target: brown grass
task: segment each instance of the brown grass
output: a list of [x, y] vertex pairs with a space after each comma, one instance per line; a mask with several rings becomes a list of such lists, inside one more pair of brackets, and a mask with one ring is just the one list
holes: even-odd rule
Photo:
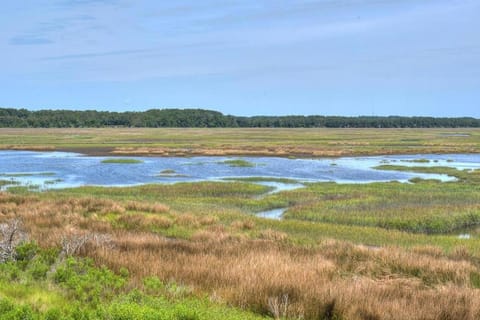
[[152, 204], [148, 203], [144, 203], [136, 201], [128, 201], [125, 206], [126, 211], [127, 210], [138, 211], [154, 213], [164, 213], [169, 211], [169, 207], [163, 204], [158, 203]]
[[443, 133], [458, 131], [456, 129], [432, 128], [428, 129], [422, 128], [413, 129], [333, 128], [61, 128], [0, 128], [0, 148], [5, 149], [30, 150], [64, 150], [81, 152], [94, 155], [192, 156], [199, 155], [250, 155], [314, 157], [327, 156], [388, 154], [453, 153], [479, 152], [479, 128], [462, 128], [461, 132], [470, 134], [465, 137], [445, 137]]
[[[330, 240], [308, 248], [289, 244], [286, 234], [270, 229], [259, 232], [257, 239], [231, 234], [229, 230], [240, 231], [253, 228], [247, 221], [234, 221], [228, 228], [214, 218], [167, 212], [163, 209], [154, 214], [141, 205], [123, 204], [108, 200], [82, 199], [69, 199], [45, 200], [35, 197], [0, 194], [0, 223], [13, 217], [20, 217], [24, 222], [26, 230], [41, 246], [58, 246], [65, 235], [92, 232], [110, 235], [113, 247], [89, 247], [80, 254], [93, 258], [99, 265], [104, 264], [115, 270], [126, 267], [132, 276], [131, 286], [141, 286], [143, 277], [154, 275], [165, 281], [173, 280], [191, 287], [196, 294], [208, 294], [217, 300], [272, 316], [275, 308], [284, 310], [289, 318], [320, 319], [419, 319], [480, 319], [480, 292], [472, 286], [472, 277], [479, 278], [480, 269], [465, 248], [459, 247], [448, 256], [440, 248], [428, 246], [409, 249], [394, 247], [370, 247]], [[160, 228], [202, 226], [203, 229], [195, 231], [190, 240], [170, 239], [150, 232], [151, 225]], [[104, 215], [115, 212], [116, 218], [110, 222]], [[118, 222], [131, 228], [118, 228]]]

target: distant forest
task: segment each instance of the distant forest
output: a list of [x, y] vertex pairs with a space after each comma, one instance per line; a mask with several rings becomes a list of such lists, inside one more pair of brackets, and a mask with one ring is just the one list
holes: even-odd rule
[[343, 116], [322, 116], [318, 115], [304, 116], [258, 116], [246, 117], [226, 115], [216, 111], [197, 109], [154, 109], [142, 112], [120, 112], [53, 110], [30, 111], [25, 109], [0, 108], [0, 127], [21, 128], [57, 128], [80, 127], [150, 127], [154, 128], [161, 127], [242, 127], [307, 128], [325, 127], [330, 128], [419, 128], [446, 127], [450, 128], [463, 127], [480, 127], [480, 119], [467, 117], [457, 118], [413, 117], [390, 116], [386, 117], [372, 116], [347, 117]]

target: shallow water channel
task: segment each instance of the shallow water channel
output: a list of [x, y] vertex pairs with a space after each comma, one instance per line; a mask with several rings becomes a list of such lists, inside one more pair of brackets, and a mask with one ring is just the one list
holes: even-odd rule
[[[271, 193], [303, 187], [306, 182], [366, 183], [392, 181], [407, 182], [412, 178], [435, 179], [443, 181], [451, 181], [456, 179], [447, 175], [377, 170], [372, 167], [384, 164], [393, 164], [405, 166], [446, 166], [461, 169], [480, 169], [480, 154], [414, 155], [402, 155], [307, 159], [294, 159], [275, 157], [208, 157], [204, 156], [187, 158], [183, 157], [97, 157], [65, 152], [0, 151], [0, 188], [5, 189], [14, 186], [27, 186], [34, 190], [75, 187], [88, 185], [107, 186], [129, 186], [153, 183], [168, 183], [206, 181], [228, 181], [239, 179], [273, 187]], [[285, 210], [281, 208], [258, 214], [261, 216], [279, 219]], [[129, 159], [123, 163], [114, 163], [119, 159]]]

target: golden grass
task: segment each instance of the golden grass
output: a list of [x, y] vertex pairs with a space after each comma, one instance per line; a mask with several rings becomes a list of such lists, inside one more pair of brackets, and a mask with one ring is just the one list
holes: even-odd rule
[[[325, 240], [308, 247], [290, 244], [288, 234], [268, 228], [251, 235], [255, 228], [254, 222], [248, 219], [231, 221], [227, 226], [215, 217], [173, 212], [160, 203], [150, 206], [137, 203], [89, 198], [44, 199], [34, 196], [18, 196], [0, 193], [0, 222], [19, 216], [24, 222], [26, 230], [41, 246], [59, 246], [62, 238], [69, 235], [95, 232], [109, 235], [113, 247], [93, 246], [85, 247], [81, 254], [92, 258], [100, 265], [104, 264], [115, 270], [127, 267], [132, 277], [131, 287], [140, 287], [145, 276], [156, 276], [165, 281], [171, 280], [190, 286], [196, 294], [208, 294], [213, 299], [268, 315], [275, 313], [273, 309], [284, 310], [289, 318], [320, 319], [463, 319], [478, 319], [480, 315], [480, 291], [474, 288], [479, 285], [480, 269], [475, 258], [471, 256], [466, 248], [459, 247], [448, 254], [436, 246], [417, 246], [410, 249], [395, 247], [371, 247], [333, 240]], [[151, 232], [152, 228], [192, 228], [196, 228], [189, 240], [168, 238]]]
[[[475, 128], [449, 129], [436, 128], [432, 129], [339, 129], [317, 128], [306, 129], [298, 128], [210, 128], [102, 128], [22, 129], [0, 128], [0, 149], [41, 150], [62, 150], [75, 151], [98, 155], [139, 155], [178, 156], [211, 155], [219, 156], [236, 155], [253, 155], [309, 157], [359, 155], [413, 153], [460, 153], [479, 152], [480, 130]], [[460, 132], [468, 134], [466, 136], [445, 136], [445, 132]]]

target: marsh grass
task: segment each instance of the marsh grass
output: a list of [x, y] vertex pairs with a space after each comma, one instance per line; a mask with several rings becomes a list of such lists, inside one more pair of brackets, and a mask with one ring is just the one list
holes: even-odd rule
[[298, 180], [288, 178], [270, 177], [227, 177], [229, 178], [223, 178], [222, 180], [229, 181], [233, 181], [254, 182], [275, 182], [289, 184], [294, 184], [299, 183]]
[[164, 170], [163, 170], [158, 174], [155, 176], [158, 177], [170, 178], [181, 177], [188, 177], [188, 175], [182, 174], [177, 173], [175, 170], [171, 169], [166, 169]]
[[480, 182], [480, 169], [472, 170], [468, 169], [460, 170], [455, 168], [444, 166], [422, 167], [415, 167], [396, 165], [380, 165], [373, 168], [375, 169], [382, 170], [401, 171], [421, 173], [436, 174], [445, 174], [457, 178], [463, 182], [467, 182], [476, 183]]
[[[88, 187], [32, 193], [28, 186], [10, 188], [8, 193], [0, 193], [0, 224], [15, 218], [22, 219], [31, 240], [36, 240], [42, 250], [58, 251], [63, 239], [77, 235], [96, 234], [109, 236], [109, 247], [88, 244], [70, 264], [59, 265], [64, 277], [55, 277], [45, 269], [43, 258], [19, 265], [0, 264], [0, 312], [17, 319], [32, 315], [52, 319], [70, 318], [153, 319], [254, 319], [283, 316], [292, 319], [480, 319], [480, 272], [479, 267], [480, 245], [476, 239], [459, 239], [456, 235], [439, 234], [479, 224], [480, 171], [461, 171], [449, 168], [396, 166], [381, 168], [430, 173], [443, 173], [457, 177], [458, 181], [445, 183], [416, 179], [413, 184], [388, 183], [361, 185], [339, 185], [332, 183], [306, 184], [305, 188], [267, 195], [271, 188], [250, 183], [255, 181], [185, 183], [119, 188]], [[441, 129], [402, 130], [348, 129], [23, 129], [0, 129], [0, 147], [9, 149], [72, 150], [105, 155], [218, 155], [222, 156], [261, 155], [306, 157], [411, 153], [479, 152], [480, 132], [477, 128], [465, 130], [468, 136], [440, 137]], [[253, 213], [280, 207], [286, 208], [285, 220], [277, 221], [254, 217]]]
[[[111, 240], [110, 247], [88, 246], [79, 251], [80, 256], [90, 258], [96, 266], [104, 265], [118, 275], [127, 269], [129, 276], [124, 288], [144, 290], [157, 299], [166, 296], [176, 306], [186, 300], [201, 304], [204, 298], [209, 301], [198, 315], [229, 305], [249, 311], [244, 314], [236, 309], [227, 309], [239, 317], [274, 316], [279, 312], [291, 319], [473, 319], [480, 317], [479, 299], [480, 275], [480, 244], [474, 240], [458, 239], [455, 235], [427, 234], [456, 223], [475, 222], [480, 188], [467, 177], [462, 181], [447, 183], [424, 181], [415, 184], [379, 183], [364, 185], [341, 185], [333, 183], [309, 183], [305, 188], [267, 195], [270, 188], [246, 182], [215, 182], [185, 183], [118, 188], [88, 187], [22, 194], [0, 193], [0, 223], [19, 216], [24, 221], [26, 232], [44, 248], [58, 248], [64, 237], [73, 234], [94, 233], [108, 235]], [[99, 302], [113, 314], [128, 314], [150, 305], [141, 298], [125, 307], [121, 301], [127, 299], [121, 289], [117, 300]], [[287, 207], [286, 215], [289, 219], [277, 221], [254, 217], [251, 213], [278, 207]], [[61, 298], [69, 287], [54, 288]], [[57, 304], [46, 301], [43, 308]]]
[[56, 179], [52, 180], [48, 180], [44, 181], [44, 184], [47, 185], [51, 185], [56, 184], [64, 181], [62, 180], [64, 179]]
[[480, 130], [475, 128], [465, 129], [465, 136], [442, 136], [445, 132], [441, 129], [344, 129], [314, 128], [310, 129], [248, 128], [217, 128], [213, 129], [201, 128], [160, 128], [156, 129], [132, 128], [110, 128], [96, 129], [92, 128], [76, 129], [17, 129], [1, 128], [0, 133], [0, 148], [23, 150], [64, 150], [106, 155], [142, 155], [179, 156], [202, 155], [235, 156], [255, 155], [305, 157], [312, 157], [352, 155], [416, 154], [429, 153], [466, 153], [479, 152]]
[[161, 171], [160, 174], [168, 175], [175, 174], [176, 174], [176, 171], [172, 169], [165, 169]]
[[4, 180], [0, 179], [0, 187], [5, 186], [19, 184], [19, 182], [14, 180]]
[[217, 163], [227, 165], [231, 167], [255, 167], [256, 165], [257, 164], [241, 159], [234, 159], [230, 160], [225, 160]]
[[423, 159], [419, 159], [403, 160], [399, 160], [402, 162], [420, 163], [430, 163], [430, 161], [431, 160], [427, 159], [421, 158]]
[[336, 224], [371, 226], [421, 233], [444, 233], [479, 224], [480, 220], [480, 189], [477, 183], [479, 176], [477, 172], [460, 171], [451, 168], [427, 167], [407, 167], [387, 165], [383, 165], [379, 168], [402, 168], [416, 172], [435, 173], [447, 173], [458, 178], [461, 182], [449, 182], [443, 183], [433, 180], [426, 180], [414, 179], [415, 184], [403, 184], [395, 182], [385, 183], [375, 183], [363, 185], [343, 185], [332, 183], [322, 183], [308, 184], [308, 188], [294, 190], [271, 196], [281, 198], [289, 203], [289, 207], [284, 217], [288, 219], [295, 219]]
[[101, 161], [102, 163], [107, 164], [136, 164], [143, 163], [143, 161], [141, 160], [136, 159], [120, 158], [111, 158], [109, 159], [105, 159]]
[[0, 176], [7, 177], [21, 177], [40, 176], [47, 177], [56, 175], [56, 173], [52, 172], [24, 172], [26, 173], [20, 172], [22, 173], [4, 173], [0, 174]]
[[[226, 224], [221, 217], [196, 215], [192, 213], [178, 212], [166, 207], [155, 212], [144, 212], [146, 208], [112, 200], [93, 198], [67, 198], [54, 200], [43, 195], [29, 196], [1, 195], [2, 219], [15, 216], [24, 218], [26, 231], [44, 247], [57, 247], [66, 233], [87, 232], [101, 232], [110, 235], [112, 245], [108, 247], [89, 246], [80, 251], [81, 256], [92, 258], [97, 265], [106, 265], [118, 275], [128, 270], [129, 279], [123, 288], [122, 280], [105, 270], [88, 271], [91, 266], [74, 262], [57, 269], [57, 286], [53, 292], [58, 292], [62, 298], [64, 289], [69, 295], [62, 299], [85, 299], [86, 305], [109, 304], [112, 294], [122, 296], [125, 288], [144, 288], [147, 279], [149, 295], [172, 295], [183, 302], [185, 292], [193, 297], [210, 297], [216, 301], [245, 308], [258, 314], [273, 316], [272, 301], [282, 301], [287, 296], [288, 305], [284, 309], [288, 318], [321, 319], [333, 313], [339, 318], [356, 319], [362, 314], [388, 319], [435, 319], [445, 314], [453, 318], [459, 314], [465, 319], [474, 319], [480, 315], [476, 302], [480, 296], [474, 288], [479, 285], [480, 271], [475, 261], [475, 255], [468, 247], [455, 246], [450, 251], [438, 246], [416, 244], [412, 247], [384, 246], [370, 246], [329, 239], [330, 235], [316, 231], [324, 238], [307, 245], [294, 244], [297, 234], [279, 226], [289, 222], [279, 222], [263, 225], [264, 220], [248, 217]], [[160, 229], [184, 228], [192, 234], [187, 239], [167, 237], [155, 230], [154, 225]], [[98, 283], [107, 282], [99, 288], [105, 292], [100, 300], [92, 300], [87, 284], [94, 280]], [[303, 227], [302, 234], [316, 234], [313, 230]], [[436, 243], [436, 239], [423, 236], [426, 242]], [[384, 236], [402, 236], [402, 233], [392, 234], [385, 231]], [[56, 303], [43, 301], [44, 309]], [[365, 231], [377, 238], [375, 229]], [[208, 309], [219, 308], [209, 302]], [[64, 280], [67, 275], [78, 280]], [[355, 233], [360, 228], [347, 230]], [[15, 298], [14, 294], [8, 293], [8, 297]], [[78, 269], [78, 276], [71, 273]], [[316, 224], [303, 224], [312, 227]], [[173, 282], [180, 285], [168, 285]]]

